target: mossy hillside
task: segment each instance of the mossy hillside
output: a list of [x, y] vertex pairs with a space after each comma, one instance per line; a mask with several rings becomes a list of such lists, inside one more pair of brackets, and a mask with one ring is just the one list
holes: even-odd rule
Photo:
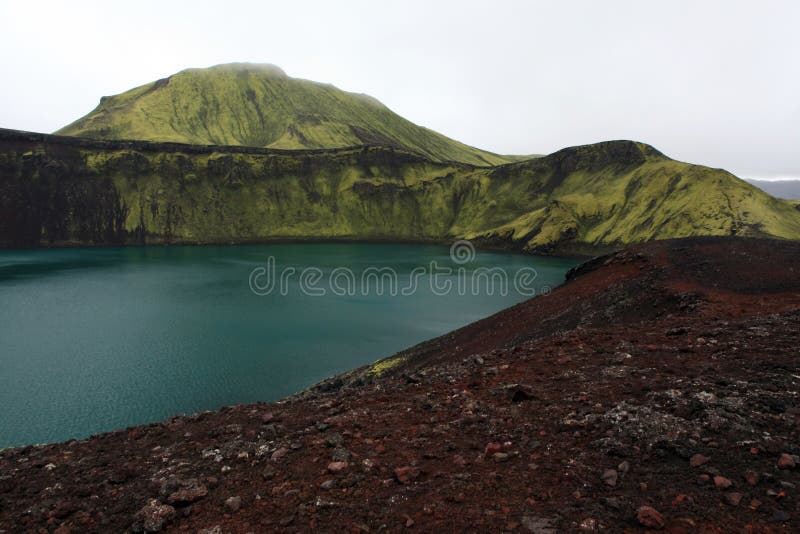
[[403, 119], [372, 97], [343, 91], [331, 85], [292, 78], [275, 66], [251, 64], [228, 64], [205, 69], [190, 69], [117, 95], [103, 98], [95, 110], [55, 133], [101, 139], [132, 139], [213, 145], [236, 145], [292, 149], [345, 147], [364, 144], [394, 146], [415, 151], [434, 161], [457, 161], [480, 165], [496, 165], [514, 160], [465, 145]]
[[329, 151], [282, 152], [273, 150], [94, 141], [0, 131], [0, 244], [22, 246], [78, 244], [215, 243], [265, 241], [275, 239], [321, 239], [448, 240], [465, 237], [486, 244], [538, 252], [584, 251], [648, 240], [693, 235], [759, 235], [800, 239], [800, 212], [789, 202], [777, 200], [724, 171], [673, 161], [646, 145], [623, 141], [566, 149], [544, 158], [487, 169], [463, 164], [434, 162], [412, 152], [389, 147], [366, 147]]
[[[790, 203], [772, 197], [723, 170], [688, 164], [669, 159], [645, 144], [617, 142], [568, 149], [539, 160], [505, 166], [493, 171], [514, 181], [527, 182], [529, 189], [540, 191], [541, 195], [528, 211], [511, 221], [485, 232], [467, 232], [468, 237], [481, 240], [522, 242], [524, 249], [542, 252], [571, 242], [602, 247], [659, 239], [697, 235], [769, 236], [794, 239], [800, 237], [800, 219]], [[606, 153], [613, 146], [614, 153]]]

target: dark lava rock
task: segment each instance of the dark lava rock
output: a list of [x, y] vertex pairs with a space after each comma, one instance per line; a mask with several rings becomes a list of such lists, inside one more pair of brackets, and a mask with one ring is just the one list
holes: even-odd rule
[[231, 512], [237, 512], [241, 507], [242, 501], [241, 497], [237, 496], [232, 496], [225, 500], [225, 508]]
[[420, 475], [420, 471], [417, 467], [409, 466], [397, 467], [399, 468], [394, 469], [394, 475], [397, 481], [402, 484], [407, 484], [418, 477]]
[[644, 527], [656, 529], [661, 529], [666, 525], [662, 515], [655, 509], [649, 506], [641, 506], [637, 512], [637, 520]]
[[134, 532], [159, 532], [171, 521], [176, 517], [176, 510], [171, 506], [160, 503], [157, 499], [151, 499], [150, 502], [136, 513], [131, 529]]
[[167, 503], [174, 505], [183, 505], [195, 502], [207, 496], [208, 491], [205, 485], [196, 482], [167, 496]]

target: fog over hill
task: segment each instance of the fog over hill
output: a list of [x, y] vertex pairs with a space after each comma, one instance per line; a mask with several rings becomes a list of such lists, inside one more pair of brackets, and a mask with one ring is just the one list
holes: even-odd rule
[[770, 180], [747, 179], [745, 180], [775, 197], [785, 199], [796, 200], [800, 200], [800, 179]]

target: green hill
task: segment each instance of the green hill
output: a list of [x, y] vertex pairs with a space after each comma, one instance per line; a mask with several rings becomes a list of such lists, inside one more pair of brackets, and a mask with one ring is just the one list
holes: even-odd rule
[[434, 161], [456, 161], [479, 165], [496, 165], [514, 160], [468, 146], [405, 120], [372, 97], [343, 91], [333, 86], [289, 77], [280, 68], [270, 65], [234, 63], [203, 69], [189, 69], [118, 95], [102, 98], [99, 105], [88, 115], [59, 130], [56, 134], [104, 139], [131, 139], [211, 145], [235, 145], [292, 149], [345, 147], [359, 145], [383, 145], [415, 151]]
[[543, 253], [594, 252], [634, 242], [697, 235], [759, 236], [800, 239], [800, 209], [795, 204], [772, 197], [727, 172], [671, 160], [648, 145], [624, 140], [569, 148], [538, 159], [490, 168], [432, 161], [416, 153], [391, 147], [359, 147], [335, 150], [292, 151], [246, 147], [221, 147], [121, 141], [102, 141], [0, 130], [0, 246], [38, 246], [80, 244], [235, 243], [290, 239], [365, 239], [439, 241], [467, 238], [486, 245]]
[[777, 199], [726, 171], [672, 160], [649, 145], [627, 141], [613, 141], [565, 149], [540, 159], [502, 166], [488, 172], [495, 189], [487, 192], [487, 197], [498, 199], [509, 198], [502, 189], [511, 183], [517, 187], [515, 198], [528, 198], [524, 213], [509, 222], [491, 229], [474, 232], [464, 229], [465, 236], [475, 239], [522, 244], [523, 249], [542, 252], [571, 243], [580, 246], [617, 245], [661, 239], [706, 235], [767, 236], [800, 239], [800, 212], [792, 202]]

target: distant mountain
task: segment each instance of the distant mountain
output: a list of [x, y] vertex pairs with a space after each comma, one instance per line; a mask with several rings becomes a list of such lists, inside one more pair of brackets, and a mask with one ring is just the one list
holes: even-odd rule
[[389, 147], [361, 147], [333, 150], [281, 150], [246, 147], [210, 147], [130, 141], [102, 141], [0, 130], [0, 246], [204, 243], [237, 243], [283, 239], [337, 239], [402, 240], [446, 242], [463, 238], [491, 246], [540, 253], [598, 252], [630, 243], [699, 235], [768, 236], [800, 240], [800, 211], [792, 203], [772, 197], [725, 171], [674, 161], [647, 145], [630, 141], [614, 141], [568, 148], [541, 158], [489, 168], [431, 161], [415, 152]]
[[747, 179], [748, 182], [768, 193], [778, 198], [796, 200], [800, 200], [800, 180], [787, 180], [769, 181], [763, 180]]
[[404, 119], [370, 96], [346, 92], [331, 85], [288, 77], [279, 67], [263, 64], [232, 63], [204, 69], [189, 69], [115, 96], [104, 97], [91, 113], [56, 132], [57, 134], [102, 139], [130, 139], [212, 145], [237, 145], [288, 149], [337, 148], [359, 145], [383, 145], [414, 151], [434, 161], [455, 161], [478, 165], [495, 165], [515, 160], [468, 146]]

